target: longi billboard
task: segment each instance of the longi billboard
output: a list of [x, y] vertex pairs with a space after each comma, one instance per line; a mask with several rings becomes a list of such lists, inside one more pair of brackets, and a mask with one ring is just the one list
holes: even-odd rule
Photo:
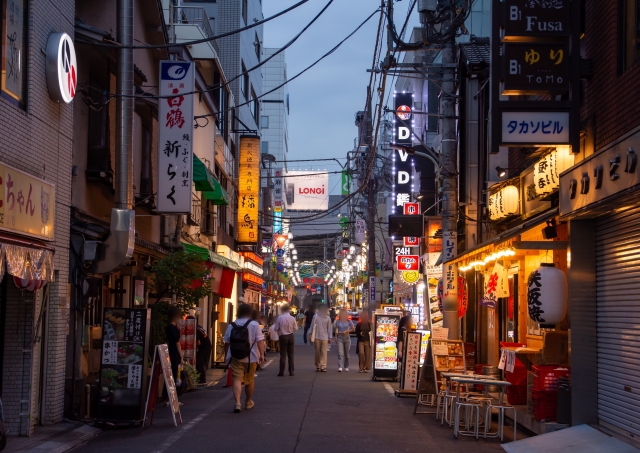
[[329, 178], [328, 173], [316, 171], [288, 171], [284, 177], [283, 185], [284, 197], [286, 201], [287, 211], [324, 211], [328, 210], [329, 191]]

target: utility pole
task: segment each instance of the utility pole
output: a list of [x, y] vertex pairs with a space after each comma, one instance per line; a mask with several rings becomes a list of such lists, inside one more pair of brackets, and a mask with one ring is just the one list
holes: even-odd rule
[[[442, 94], [440, 100], [442, 151], [440, 158], [442, 181], [442, 214], [443, 248], [442, 254], [444, 295], [443, 300], [443, 326], [449, 329], [449, 339], [460, 340], [460, 335], [458, 312], [458, 270], [457, 265], [450, 265], [446, 263], [457, 255], [458, 186], [457, 180], [458, 174], [456, 125], [455, 110], [455, 65], [456, 61], [455, 42], [455, 33], [451, 33], [451, 37], [443, 44], [442, 53]], [[446, 0], [450, 7], [441, 25], [443, 34], [447, 33], [452, 25], [452, 17], [456, 7], [451, 0]]]

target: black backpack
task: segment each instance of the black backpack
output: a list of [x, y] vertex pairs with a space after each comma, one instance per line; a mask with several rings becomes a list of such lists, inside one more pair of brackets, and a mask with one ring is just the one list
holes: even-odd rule
[[246, 359], [250, 354], [252, 346], [250, 344], [248, 326], [253, 321], [249, 320], [243, 325], [239, 325], [234, 322], [232, 324], [232, 329], [230, 335], [230, 349], [231, 357], [240, 360]]

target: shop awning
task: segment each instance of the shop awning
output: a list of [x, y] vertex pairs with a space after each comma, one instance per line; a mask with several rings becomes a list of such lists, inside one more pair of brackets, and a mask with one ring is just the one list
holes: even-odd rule
[[187, 252], [193, 253], [198, 255], [203, 261], [208, 261], [209, 259], [209, 251], [208, 249], [191, 244], [182, 242], [182, 244], [185, 248]]
[[220, 184], [213, 176], [207, 168], [198, 157], [194, 155], [193, 158], [193, 182], [194, 180], [196, 190], [202, 192], [202, 198], [207, 200], [216, 205], [228, 205], [230, 201], [228, 194]]

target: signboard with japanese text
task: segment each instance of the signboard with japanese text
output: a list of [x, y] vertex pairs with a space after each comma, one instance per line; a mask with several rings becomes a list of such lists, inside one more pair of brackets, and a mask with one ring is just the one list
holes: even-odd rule
[[[640, 131], [599, 152], [590, 156], [560, 176], [560, 197], [559, 204], [561, 216], [569, 216], [589, 209], [596, 203], [600, 203], [604, 200], [615, 200], [616, 196], [629, 191], [630, 197], [634, 194], [628, 190], [640, 185], [640, 173], [638, 163], [638, 155], [640, 151]], [[614, 201], [609, 201], [607, 206], [611, 209], [615, 207]], [[629, 198], [629, 204], [636, 203], [635, 198]]]
[[194, 125], [194, 106], [193, 95], [194, 85], [195, 67], [194, 63], [171, 61], [160, 61], [159, 95], [162, 97], [158, 101], [158, 163], [156, 174], [158, 183], [157, 204], [157, 213], [180, 213], [187, 214], [191, 213], [193, 156], [192, 141]]
[[415, 247], [419, 246], [420, 242], [420, 238], [418, 237], [404, 237], [403, 240], [403, 245], [407, 247]]
[[283, 208], [283, 171], [280, 169], [275, 171], [275, 176], [273, 179], [273, 209], [274, 213], [273, 226], [274, 231], [279, 232], [282, 228], [282, 222], [281, 220]]
[[50, 241], [54, 240], [55, 202], [55, 186], [47, 182], [3, 164], [0, 164], [0, 229], [27, 235]]
[[503, 55], [506, 62], [503, 69], [503, 95], [524, 95], [556, 93], [560, 94], [568, 91], [570, 87], [569, 47], [567, 43], [538, 43], [516, 44], [508, 43], [503, 45]]
[[329, 191], [329, 175], [327, 172], [313, 171], [287, 171], [284, 180], [283, 187], [287, 210], [292, 212], [301, 211], [324, 211], [328, 210]]
[[422, 334], [417, 332], [407, 332], [403, 354], [403, 366], [404, 370], [403, 377], [400, 387], [401, 390], [416, 390], [419, 370], [420, 366], [420, 354]]
[[533, 42], [541, 39], [568, 38], [570, 29], [569, 22], [570, 18], [569, 14], [570, 4], [569, 0], [504, 0], [502, 4], [504, 33], [503, 42], [517, 42], [522, 41]]
[[527, 112], [521, 111], [517, 112], [511, 111], [504, 111], [502, 114], [502, 144], [566, 144], [569, 140], [569, 136], [570, 116], [569, 112], [550, 111], [546, 112], [535, 111]]
[[443, 233], [442, 246], [442, 262], [446, 262], [454, 258], [457, 254], [457, 232], [450, 231]]
[[397, 270], [402, 271], [419, 271], [419, 255], [400, 255], [396, 257], [397, 266]]
[[[393, 169], [394, 177], [392, 213], [401, 212], [405, 203], [411, 202], [412, 187], [413, 161], [406, 150], [396, 148], [393, 152]], [[395, 111], [394, 120], [394, 143], [404, 146], [412, 146], [413, 140], [413, 93], [394, 93], [394, 100]]]
[[102, 349], [100, 375], [99, 397], [96, 412], [96, 418], [102, 421], [136, 421], [141, 420], [147, 379], [148, 361], [148, 346], [150, 323], [150, 309], [104, 308]]
[[542, 195], [550, 193], [559, 188], [560, 182], [560, 174], [566, 170], [573, 166], [575, 160], [574, 156], [570, 151], [568, 146], [563, 147], [557, 147], [557, 149], [540, 158], [534, 166], [534, 181], [536, 193]]
[[370, 302], [375, 302], [376, 298], [376, 285], [375, 276], [369, 276], [369, 290], [370, 296], [369, 298]]
[[420, 203], [418, 202], [405, 202], [403, 206], [403, 214], [406, 215], [418, 215], [421, 213], [420, 208]]
[[240, 136], [240, 143], [239, 166], [238, 190], [238, 233], [237, 242], [245, 244], [256, 244], [258, 240], [258, 216], [260, 181], [260, 138], [257, 136]]

